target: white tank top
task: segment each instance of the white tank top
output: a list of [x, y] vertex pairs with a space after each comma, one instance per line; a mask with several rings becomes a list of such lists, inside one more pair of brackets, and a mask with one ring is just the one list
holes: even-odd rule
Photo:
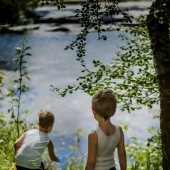
[[35, 169], [38, 167], [35, 167], [34, 163], [36, 163], [39, 167], [41, 162], [41, 157], [50, 140], [48, 136], [48, 134], [36, 129], [32, 130], [27, 131], [23, 142], [15, 158], [16, 165], [31, 169]]
[[96, 131], [98, 137], [97, 150], [96, 157], [96, 161], [95, 170], [108, 170], [113, 167], [117, 167], [116, 166], [114, 158], [114, 153], [115, 149], [119, 143], [120, 139], [121, 139], [121, 135], [119, 127], [116, 124], [115, 126], [115, 133], [109, 136], [108, 136], [103, 132], [99, 126], [98, 127]]

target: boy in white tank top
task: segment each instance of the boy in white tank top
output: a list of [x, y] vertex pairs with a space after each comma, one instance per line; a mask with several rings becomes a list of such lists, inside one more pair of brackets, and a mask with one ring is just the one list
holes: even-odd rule
[[98, 126], [97, 130], [91, 132], [88, 136], [88, 156], [86, 165], [85, 170], [116, 170], [116, 167], [114, 157], [114, 152], [116, 148], [117, 148], [120, 167], [120, 170], [127, 170], [126, 149], [125, 151], [124, 136], [123, 131], [121, 127], [117, 125], [115, 125], [110, 122], [110, 118], [115, 114], [117, 103], [116, 97], [111, 90], [101, 90], [95, 94], [92, 99], [92, 111], [96, 120], [98, 121]]
[[38, 122], [39, 129], [28, 130], [28, 131], [24, 133], [18, 138], [14, 144], [15, 152], [16, 154], [15, 161], [17, 169], [18, 170], [42, 170], [44, 169], [43, 165], [41, 161], [41, 157], [47, 146], [48, 148], [48, 150], [49, 156], [52, 161], [59, 162], [59, 161], [54, 152], [54, 147], [52, 141], [49, 139], [48, 134], [49, 133], [52, 131], [54, 120], [54, 115], [49, 111], [44, 111], [46, 112], [41, 112], [39, 115], [39, 124]]

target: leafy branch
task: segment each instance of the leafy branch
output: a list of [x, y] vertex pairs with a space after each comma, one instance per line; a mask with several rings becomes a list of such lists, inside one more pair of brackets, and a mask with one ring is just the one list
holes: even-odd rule
[[[51, 91], [55, 91], [59, 93], [63, 97], [68, 93], [73, 93], [74, 91], [81, 90], [89, 94], [89, 95], [93, 95], [97, 91], [104, 88], [111, 89], [117, 94], [118, 100], [121, 104], [120, 106], [122, 111], [127, 110], [130, 112], [131, 110], [140, 109], [142, 104], [152, 108], [153, 104], [159, 102], [159, 96], [158, 83], [154, 68], [152, 56], [147, 29], [144, 21], [145, 19], [141, 16], [138, 21], [140, 24], [135, 27], [129, 27], [129, 30], [124, 30], [124, 34], [119, 35], [121, 36], [119, 37], [127, 41], [125, 46], [118, 47], [121, 51], [117, 52], [117, 57], [112, 59], [112, 62], [108, 65], [103, 64], [100, 60], [93, 60], [93, 65], [96, 71], [91, 71], [84, 65], [82, 72], [83, 76], [79, 76], [76, 80], [77, 80], [77, 84], [69, 85], [64, 89], [58, 88], [51, 86]], [[128, 31], [130, 32], [132, 37], [130, 39], [127, 35]]]
[[19, 121], [20, 113], [20, 109], [21, 95], [30, 89], [29, 88], [26, 84], [23, 83], [24, 79], [30, 80], [30, 78], [28, 76], [28, 72], [26, 64], [28, 62], [25, 59], [26, 56], [31, 56], [31, 54], [32, 53], [26, 52], [32, 48], [30, 46], [26, 46], [24, 45], [28, 42], [27, 41], [25, 37], [22, 44], [22, 47], [16, 47], [15, 53], [16, 54], [14, 55], [18, 57], [13, 61], [19, 66], [14, 69], [14, 72], [19, 71], [19, 78], [12, 81], [18, 86], [16, 90], [8, 88], [9, 94], [6, 96], [10, 96], [12, 99], [11, 103], [12, 105], [12, 106], [9, 110], [8, 108], [8, 112], [11, 112], [11, 118], [14, 119], [15, 119], [15, 115], [14, 113], [15, 109], [13, 108], [17, 107], [17, 113], [15, 123], [16, 121], [16, 125], [18, 136], [18, 137], [20, 136], [19, 123], [22, 123]]
[[[82, 28], [83, 28], [79, 34], [77, 36], [76, 40], [74, 41], [69, 45], [65, 47], [65, 50], [69, 49], [74, 50], [72, 49], [77, 48], [77, 60], [80, 61], [82, 66], [85, 67], [85, 62], [83, 58], [85, 55], [86, 49], [85, 51], [86, 42], [86, 38], [90, 31], [94, 30], [98, 32], [98, 38], [99, 40], [104, 39], [102, 40], [107, 40], [107, 37], [104, 35], [100, 35], [104, 32], [111, 29], [113, 24], [114, 24], [114, 16], [121, 14], [125, 22], [129, 22], [132, 23], [132, 20], [133, 16], [130, 16], [127, 11], [121, 11], [118, 5], [119, 1], [115, 0], [109, 1], [110, 0], [105, 0], [103, 4], [100, 0], [91, 0], [81, 3], [82, 8], [80, 9], [78, 9], [78, 14], [75, 16], [77, 16]], [[104, 16], [110, 17], [112, 21], [112, 23], [111, 27], [106, 28], [106, 29], [102, 27], [102, 25], [104, 21]]]

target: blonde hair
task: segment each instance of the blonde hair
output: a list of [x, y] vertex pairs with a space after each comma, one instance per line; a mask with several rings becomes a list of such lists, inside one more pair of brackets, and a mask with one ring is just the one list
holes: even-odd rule
[[54, 116], [52, 112], [48, 111], [43, 111], [45, 112], [41, 112], [39, 115], [39, 123], [42, 128], [47, 128], [54, 123]]
[[92, 110], [93, 108], [96, 112], [98, 114], [106, 120], [115, 114], [117, 104], [117, 100], [115, 94], [110, 90], [101, 90], [99, 91], [93, 96], [92, 101]]

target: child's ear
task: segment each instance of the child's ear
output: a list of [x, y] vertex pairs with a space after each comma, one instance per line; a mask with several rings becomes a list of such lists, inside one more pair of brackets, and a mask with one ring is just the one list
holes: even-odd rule
[[92, 111], [95, 116], [96, 114], [96, 113], [94, 109], [92, 107]]
[[40, 123], [38, 123], [37, 124], [40, 128]]
[[53, 127], [53, 124], [49, 126], [47, 130], [48, 130], [48, 133], [52, 131]]

